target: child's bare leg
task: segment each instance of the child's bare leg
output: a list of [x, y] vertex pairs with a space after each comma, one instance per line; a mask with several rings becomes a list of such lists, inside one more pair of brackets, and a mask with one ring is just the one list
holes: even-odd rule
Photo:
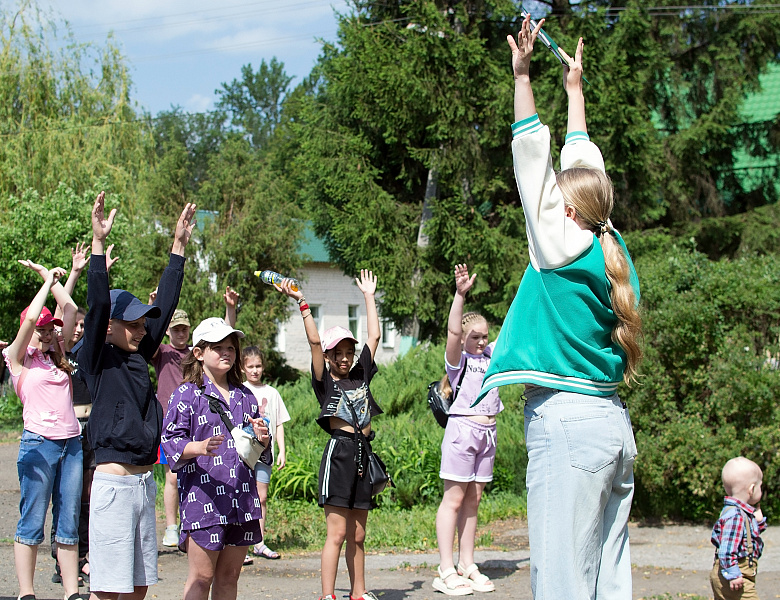
[[265, 542], [265, 524], [267, 512], [267, 499], [269, 484], [264, 482], [257, 481], [257, 485], [258, 495], [261, 507], [261, 511], [262, 517], [259, 521], [261, 531], [264, 544]]
[[345, 557], [350, 579], [352, 597], [359, 598], [365, 593], [365, 557], [364, 544], [368, 511], [354, 509], [349, 511], [347, 522], [346, 549]]
[[327, 531], [327, 535], [321, 558], [321, 580], [323, 597], [334, 593], [340, 552], [347, 534], [347, 525], [349, 510], [341, 507], [325, 506], [325, 511]]
[[190, 537], [185, 542], [187, 551], [189, 568], [188, 575], [184, 590], [184, 600], [207, 600], [214, 577], [219, 552], [207, 550], [199, 546]]
[[243, 546], [226, 546], [219, 552], [213, 579], [212, 600], [235, 600], [237, 597], [237, 584], [240, 574], [247, 547]]
[[66, 598], [78, 592], [78, 544], [67, 545], [57, 542], [57, 560], [60, 566], [63, 586]]
[[444, 491], [443, 498], [437, 513], [436, 519], [437, 541], [439, 550], [441, 572], [454, 567], [453, 550], [456, 527], [458, 523], [458, 516], [466, 494], [468, 483], [457, 482], [449, 480], [444, 480]]
[[168, 465], [164, 465], [165, 479], [163, 496], [166, 519], [166, 526], [173, 526], [177, 525], [178, 504], [177, 475], [172, 471]]
[[459, 563], [466, 567], [474, 563], [474, 553], [477, 525], [478, 509], [482, 494], [486, 484], [481, 482], [469, 482], [462, 505], [458, 515], [458, 531]]
[[20, 596], [35, 594], [33, 585], [35, 566], [37, 558], [38, 546], [26, 545], [18, 542], [14, 542], [14, 546], [15, 568], [20, 590]]

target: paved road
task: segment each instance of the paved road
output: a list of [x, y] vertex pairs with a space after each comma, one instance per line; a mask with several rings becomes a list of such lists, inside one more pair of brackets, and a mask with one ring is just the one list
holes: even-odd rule
[[[634, 600], [664, 594], [696, 594], [711, 598], [708, 577], [712, 556], [708, 526], [682, 526], [643, 527], [631, 524], [631, 546], [634, 577]], [[315, 555], [296, 555], [273, 561], [256, 558], [254, 564], [244, 568], [239, 583], [239, 598], [249, 599], [310, 600], [319, 597], [319, 557]], [[432, 590], [431, 583], [439, 557], [433, 554], [376, 554], [367, 556], [367, 582], [381, 600], [442, 600], [444, 596]], [[478, 550], [477, 557], [484, 571], [495, 581], [498, 590], [488, 596], [489, 600], [531, 600], [528, 563], [527, 530], [522, 521], [505, 525], [494, 533], [494, 543], [509, 550]], [[0, 444], [0, 578], [0, 600], [15, 600], [18, 590], [13, 564], [13, 537], [18, 517], [19, 490], [15, 467], [17, 444]], [[186, 555], [161, 546], [159, 559], [160, 583], [150, 589], [147, 598], [173, 599], [181, 597], [187, 569]], [[758, 581], [758, 589], [762, 599], [780, 598], [780, 527], [769, 528], [764, 537], [766, 545]], [[49, 583], [53, 566], [47, 545], [42, 545], [36, 573], [36, 591], [38, 600], [58, 600], [63, 594], [61, 586]], [[343, 559], [336, 588], [338, 597], [348, 594], [348, 577]], [[158, 539], [162, 539], [164, 524], [160, 521]]]

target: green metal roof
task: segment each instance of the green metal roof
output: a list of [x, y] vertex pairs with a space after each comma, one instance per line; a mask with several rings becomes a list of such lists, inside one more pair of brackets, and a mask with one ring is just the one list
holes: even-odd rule
[[759, 76], [760, 90], [746, 98], [740, 111], [745, 123], [752, 123], [773, 121], [780, 112], [780, 63], [771, 63], [765, 73]]
[[299, 252], [303, 255], [307, 262], [324, 263], [332, 262], [323, 240], [316, 235], [311, 222], [307, 222], [304, 228], [303, 235], [304, 239], [299, 248]]

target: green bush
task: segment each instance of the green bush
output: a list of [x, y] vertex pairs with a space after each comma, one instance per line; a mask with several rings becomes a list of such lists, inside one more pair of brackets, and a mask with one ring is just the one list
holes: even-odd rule
[[780, 373], [769, 360], [778, 356], [778, 336], [780, 325], [780, 268], [774, 256], [743, 256], [734, 260], [712, 261], [694, 249], [669, 245], [660, 252], [651, 251], [636, 261], [642, 288], [642, 305], [645, 335], [641, 385], [621, 390], [621, 396], [629, 402], [639, 453], [635, 467], [637, 488], [634, 514], [650, 517], [679, 517], [696, 520], [711, 520], [720, 510], [723, 492], [719, 474], [725, 461], [737, 455], [747, 456], [762, 466], [767, 493], [762, 503], [768, 516], [780, 512], [780, 497], [774, 492], [780, 484], [780, 413], [776, 399], [780, 398]]

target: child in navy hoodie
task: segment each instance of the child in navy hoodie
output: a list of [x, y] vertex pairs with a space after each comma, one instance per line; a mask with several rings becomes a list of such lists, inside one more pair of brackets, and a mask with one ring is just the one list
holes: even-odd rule
[[79, 366], [92, 396], [93, 406], [87, 429], [89, 442], [95, 453], [96, 467], [92, 489], [90, 513], [90, 581], [93, 599], [116, 599], [121, 594], [131, 594], [134, 600], [144, 599], [148, 586], [157, 582], [157, 549], [155, 507], [156, 487], [152, 473], [161, 436], [162, 408], [156, 398], [148, 372], [148, 364], [161, 342], [178, 302], [183, 277], [184, 253], [194, 225], [195, 205], [187, 203], [178, 219], [169, 263], [160, 280], [155, 305], [147, 305], [125, 290], [109, 290], [104, 242], [111, 230], [116, 213], [114, 208], [106, 218], [104, 210], [104, 193], [100, 192], [92, 209], [92, 254], [88, 276], [88, 304], [82, 348], [79, 353]]

